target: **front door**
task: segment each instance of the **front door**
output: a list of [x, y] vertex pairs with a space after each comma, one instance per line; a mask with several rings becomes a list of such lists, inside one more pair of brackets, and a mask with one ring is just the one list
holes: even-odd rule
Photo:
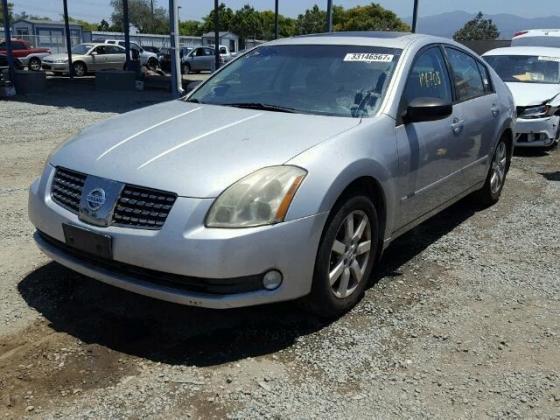
[[[92, 71], [96, 71], [103, 70], [105, 67], [108, 55], [106, 52], [106, 45], [99, 45], [90, 53], [91, 57], [91, 63], [88, 63], [88, 70]], [[95, 54], [91, 53], [95, 52]]]
[[[399, 228], [403, 227], [450, 200], [462, 191], [460, 183], [460, 172], [462, 165], [461, 145], [464, 139], [464, 115], [458, 107], [454, 105], [452, 114], [444, 119], [433, 121], [410, 123], [397, 122], [396, 132], [397, 136], [400, 174], [399, 183], [400, 213], [397, 219]], [[449, 103], [453, 103], [453, 92], [451, 81], [442, 50], [439, 46], [432, 46], [419, 52], [412, 66], [401, 102], [401, 111], [405, 111], [408, 104], [415, 98], [440, 98]]]

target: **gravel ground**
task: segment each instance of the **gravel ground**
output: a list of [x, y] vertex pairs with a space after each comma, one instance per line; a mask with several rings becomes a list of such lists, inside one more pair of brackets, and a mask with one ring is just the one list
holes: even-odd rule
[[66, 95], [58, 86], [46, 94], [0, 103], [0, 191], [2, 215], [0, 226], [0, 417], [159, 418], [179, 417], [208, 418], [358, 418], [434, 417], [560, 418], [560, 151], [524, 153], [515, 157], [501, 201], [492, 208], [477, 211], [468, 201], [462, 201], [399, 239], [386, 253], [362, 302], [346, 316], [328, 325], [301, 312], [291, 303], [221, 312], [177, 306], [128, 293], [73, 273], [42, 256], [31, 241], [32, 227], [26, 217], [26, 188], [39, 173], [49, 152], [66, 137], [101, 119], [166, 99], [166, 93], [100, 94], [85, 85]]

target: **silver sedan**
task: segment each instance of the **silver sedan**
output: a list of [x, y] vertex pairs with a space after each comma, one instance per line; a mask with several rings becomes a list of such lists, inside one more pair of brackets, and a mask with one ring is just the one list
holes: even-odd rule
[[384, 249], [397, 237], [467, 195], [475, 194], [481, 204], [491, 205], [499, 199], [511, 160], [515, 111], [511, 94], [493, 70], [471, 51], [450, 40], [428, 36], [394, 33], [340, 33], [279, 40], [258, 47], [227, 64], [186, 97], [128, 113], [83, 130], [50, 155], [42, 176], [30, 186], [29, 215], [37, 230], [34, 236], [39, 247], [54, 260], [78, 272], [130, 291], [182, 304], [216, 308], [247, 306], [300, 298], [314, 312], [325, 317], [339, 316], [358, 302]]

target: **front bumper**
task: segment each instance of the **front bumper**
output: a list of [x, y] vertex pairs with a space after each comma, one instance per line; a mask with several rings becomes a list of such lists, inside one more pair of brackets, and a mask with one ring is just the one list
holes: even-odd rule
[[43, 62], [42, 65], [42, 69], [44, 70], [56, 72], [68, 72], [69, 68], [67, 63], [57, 63]]
[[558, 129], [560, 121], [560, 116], [552, 116], [552, 117], [529, 119], [517, 118], [516, 128], [515, 145], [517, 147], [546, 147], [552, 145], [557, 138], [558, 134]]
[[[80, 221], [79, 217], [51, 200], [50, 189], [55, 169], [47, 165], [43, 176], [32, 184], [29, 195], [29, 216], [31, 221], [44, 236], [37, 233], [35, 237], [36, 243], [43, 252], [56, 261], [82, 274], [130, 291], [175, 303], [212, 308], [226, 308], [247, 306], [295, 299], [310, 293], [316, 254], [323, 227], [327, 217], [326, 213], [269, 226], [241, 229], [211, 229], [204, 227], [204, 218], [213, 200], [178, 197], [162, 229], [157, 231], [112, 226], [105, 228], [93, 226]], [[81, 258], [46, 240], [45, 236], [61, 243], [65, 242], [62, 223], [70, 224], [111, 235], [113, 239], [113, 258], [115, 262], [150, 271], [215, 282], [246, 278], [248, 282], [271, 269], [279, 270], [283, 276], [283, 282], [277, 290], [270, 291], [263, 288], [247, 292], [229, 293], [214, 293], [200, 292], [201, 288], [175, 287], [169, 283], [153, 281], [129, 271], [116, 270], [106, 264], [100, 264]]]

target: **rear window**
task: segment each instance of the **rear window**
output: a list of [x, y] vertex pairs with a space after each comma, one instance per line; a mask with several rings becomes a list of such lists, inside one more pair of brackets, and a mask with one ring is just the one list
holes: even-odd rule
[[534, 46], [551, 47], [560, 48], [560, 36], [523, 36], [525, 37], [515, 38], [512, 41], [511, 46]]

